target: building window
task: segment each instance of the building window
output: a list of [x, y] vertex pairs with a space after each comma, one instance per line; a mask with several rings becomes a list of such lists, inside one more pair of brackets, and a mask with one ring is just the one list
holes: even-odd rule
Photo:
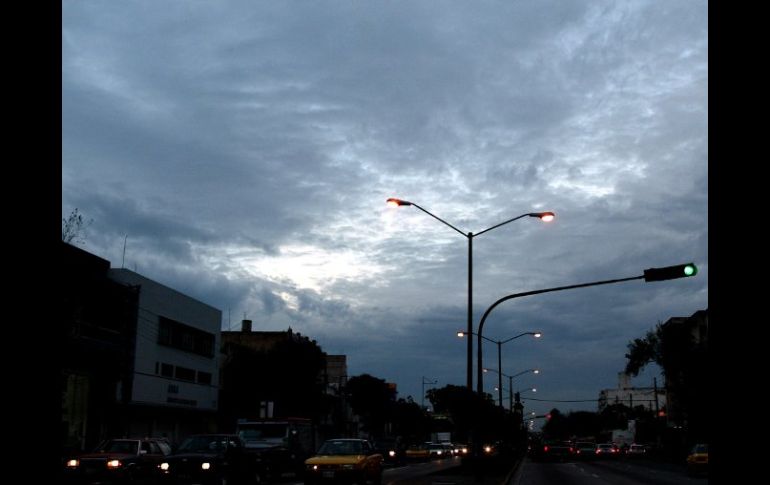
[[161, 366], [161, 375], [165, 377], [173, 377], [174, 375], [174, 366], [170, 364], [162, 363]]
[[158, 344], [168, 346], [181, 350], [212, 358], [214, 355], [214, 349], [215, 335], [210, 333], [162, 316], [159, 316], [159, 323]]
[[207, 372], [200, 371], [199, 370], [197, 374], [198, 378], [197, 382], [200, 384], [210, 385], [212, 380], [212, 374]]
[[175, 369], [175, 376], [177, 379], [195, 382], [195, 378], [196, 374], [195, 370], [178, 366]]

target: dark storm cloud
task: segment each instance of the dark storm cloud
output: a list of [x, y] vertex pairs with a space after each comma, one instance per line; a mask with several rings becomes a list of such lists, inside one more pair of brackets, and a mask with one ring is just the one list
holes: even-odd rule
[[[326, 352], [347, 353], [351, 374], [366, 372], [397, 382], [401, 393], [419, 399], [422, 376], [464, 385], [466, 344], [454, 332], [466, 329], [467, 239], [413, 207], [384, 208], [388, 196], [411, 200], [462, 230], [477, 232], [523, 213], [553, 209], [558, 219], [549, 225], [528, 217], [474, 239], [474, 322], [499, 297], [517, 292], [638, 275], [646, 268], [694, 260], [701, 270], [695, 279], [656, 283], [632, 282], [517, 299], [496, 308], [484, 331], [497, 340], [536, 326], [544, 332], [543, 340], [506, 343], [503, 367], [511, 372], [539, 365], [544, 373], [525, 377], [551, 398], [592, 395], [616, 384], [627, 342], [670, 316], [687, 316], [708, 306], [708, 19], [706, 2], [443, 2], [440, 8], [434, 2], [64, 2], [62, 25], [62, 216], [75, 208], [92, 220], [84, 248], [121, 266], [126, 243], [125, 266], [223, 310], [223, 328], [235, 328], [245, 315], [260, 330], [294, 329], [319, 341]], [[495, 347], [484, 348], [485, 363], [494, 362]]]

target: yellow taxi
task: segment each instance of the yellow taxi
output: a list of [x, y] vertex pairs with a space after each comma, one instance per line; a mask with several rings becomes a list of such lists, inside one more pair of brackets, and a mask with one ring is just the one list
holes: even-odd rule
[[430, 459], [430, 451], [427, 444], [417, 444], [408, 447], [405, 453], [408, 460], [417, 461], [425, 461]]
[[708, 444], [695, 444], [686, 459], [688, 474], [693, 475], [703, 473], [707, 473], [708, 469]]
[[358, 439], [332, 439], [324, 442], [315, 455], [305, 461], [305, 484], [314, 485], [326, 482], [343, 483], [357, 483], [362, 485], [369, 481], [375, 485], [380, 485], [382, 477], [382, 468], [383, 456], [375, 451], [374, 447], [366, 440]]

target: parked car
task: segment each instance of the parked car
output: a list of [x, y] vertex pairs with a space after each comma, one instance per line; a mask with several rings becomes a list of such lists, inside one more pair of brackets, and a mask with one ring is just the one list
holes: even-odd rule
[[316, 484], [327, 481], [336, 483], [341, 482], [357, 483], [363, 485], [369, 480], [375, 485], [380, 485], [382, 478], [383, 458], [367, 440], [357, 439], [332, 439], [324, 442], [315, 455], [304, 462], [306, 467], [304, 480], [305, 484]]
[[159, 466], [165, 483], [185, 483], [216, 484], [233, 483], [250, 484], [261, 479], [261, 474], [254, 456], [246, 451], [244, 442], [236, 434], [202, 434], [191, 436], [183, 441], [175, 453], [167, 457]]
[[687, 471], [689, 475], [696, 475], [706, 473], [708, 472], [708, 444], [695, 444], [693, 447], [687, 457], [686, 461], [687, 467]]
[[69, 483], [130, 483], [142, 479], [153, 480], [159, 477], [158, 466], [171, 452], [171, 447], [165, 439], [136, 439], [109, 439], [102, 442], [90, 453], [68, 458], [65, 464], [65, 480]]

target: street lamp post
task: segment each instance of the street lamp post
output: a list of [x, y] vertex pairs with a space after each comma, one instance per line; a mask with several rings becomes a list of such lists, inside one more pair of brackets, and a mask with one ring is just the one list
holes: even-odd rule
[[536, 290], [508, 295], [499, 299], [488, 308], [483, 315], [479, 325], [478, 334], [479, 338], [478, 353], [478, 363], [479, 369], [478, 376], [477, 389], [479, 393], [483, 393], [482, 353], [481, 338], [484, 324], [491, 311], [500, 304], [508, 300], [515, 298], [551, 292], [624, 282], [629, 281], [643, 279], [647, 282], [651, 282], [682, 278], [695, 276], [698, 271], [696, 266], [692, 263], [671, 266], [645, 269], [642, 275], [630, 277], [607, 280]]
[[[530, 372], [535, 374], [539, 374], [539, 369], [528, 369], [513, 375], [509, 375], [502, 372], [496, 371], [492, 369], [484, 368], [482, 372], [487, 372], [489, 371], [498, 373], [501, 376], [509, 378], [509, 404], [512, 411], [513, 401], [512, 380], [514, 378]], [[499, 394], [500, 405], [502, 408], [502, 399], [501, 394]], [[501, 379], [499, 379], [499, 383], [498, 388], [501, 388]]]
[[[494, 340], [472, 332], [457, 332], [458, 337], [462, 337], [469, 334], [479, 336], [479, 343], [482, 339], [496, 344], [498, 351], [498, 372], [499, 406], [503, 408], [502, 401], [502, 377], [503, 375], [501, 361], [501, 348], [503, 344], [526, 335], [531, 335], [535, 338], [540, 338], [543, 334], [540, 332], [524, 332], [520, 334], [502, 341]], [[479, 360], [478, 365], [482, 372], [488, 370], [483, 368], [481, 360]], [[483, 389], [478, 389], [479, 393], [483, 392]], [[470, 342], [473, 339], [469, 339]]]
[[[465, 233], [456, 227], [444, 220], [438, 217], [415, 203], [395, 198], [388, 198], [387, 204], [394, 207], [405, 206], [413, 206], [456, 231], [468, 239], [468, 297], [467, 320], [467, 331], [470, 335], [473, 330], [472, 305], [472, 244], [473, 238], [491, 230], [524, 217], [537, 217], [544, 221], [548, 222], [554, 219], [555, 214], [551, 212], [526, 213], [488, 228], [475, 234], [472, 232]], [[469, 338], [467, 348], [467, 373], [466, 377], [468, 390], [472, 390], [472, 356], [473, 352], [472, 339]]]

